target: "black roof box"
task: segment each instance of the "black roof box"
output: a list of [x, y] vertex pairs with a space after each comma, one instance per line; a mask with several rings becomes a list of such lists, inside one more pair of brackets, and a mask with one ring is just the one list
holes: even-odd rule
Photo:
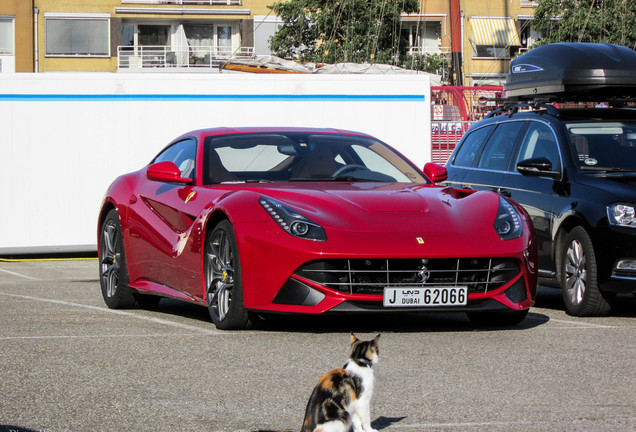
[[504, 85], [505, 98], [524, 100], [571, 101], [622, 99], [628, 99], [636, 97], [636, 51], [620, 45], [593, 43], [555, 43], [537, 47], [513, 60]]

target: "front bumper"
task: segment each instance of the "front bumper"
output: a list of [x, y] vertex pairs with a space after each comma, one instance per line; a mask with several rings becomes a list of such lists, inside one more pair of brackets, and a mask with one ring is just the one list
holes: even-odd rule
[[[528, 287], [524, 278], [520, 272], [508, 271], [509, 280], [497, 282], [493, 284], [483, 283], [476, 284], [469, 288], [468, 301], [466, 306], [440, 306], [389, 308], [383, 306], [383, 288], [379, 285], [358, 285], [358, 289], [365, 289], [376, 293], [359, 294], [345, 293], [307, 279], [301, 278], [296, 275], [289, 279], [273, 300], [273, 304], [291, 307], [318, 307], [333, 303], [326, 311], [331, 312], [350, 312], [361, 313], [394, 312], [409, 311], [414, 312], [453, 311], [462, 312], [492, 310], [520, 310], [528, 308], [534, 303], [534, 294]], [[437, 286], [423, 283], [411, 285], [415, 288]], [[443, 286], [458, 286], [462, 283], [450, 283]], [[488, 286], [499, 286], [488, 292]]]
[[[406, 242], [391, 237], [382, 240], [358, 233], [347, 233], [343, 241], [331, 237], [329, 242], [314, 242], [293, 238], [278, 228], [271, 230], [264, 224], [259, 229], [237, 226], [243, 278], [244, 304], [247, 310], [278, 313], [313, 314], [344, 312], [375, 313], [379, 312], [422, 311], [521, 310], [531, 307], [535, 302], [537, 281], [536, 268], [536, 253], [529, 238], [508, 242], [501, 242], [463, 248], [458, 241], [443, 249], [429, 241], [428, 248], [416, 245], [410, 248]], [[430, 286], [468, 286], [468, 301], [466, 306], [385, 308], [383, 304], [384, 287], [407, 287]], [[463, 252], [476, 254], [460, 257], [456, 255]], [[492, 256], [484, 256], [485, 252], [496, 253]]]

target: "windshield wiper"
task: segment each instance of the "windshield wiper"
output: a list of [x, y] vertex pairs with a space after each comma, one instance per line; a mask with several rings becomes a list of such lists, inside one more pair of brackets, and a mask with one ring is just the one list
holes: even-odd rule
[[580, 169], [583, 170], [589, 171], [608, 172], [629, 172], [636, 171], [636, 168], [628, 169], [630, 168], [620, 168], [616, 167], [612, 168], [608, 167], [601, 167], [585, 166], [581, 166]]
[[291, 182], [365, 182], [376, 181], [378, 180], [373, 180], [351, 176], [338, 176], [336, 177], [327, 177], [305, 178], [292, 178], [287, 181]]

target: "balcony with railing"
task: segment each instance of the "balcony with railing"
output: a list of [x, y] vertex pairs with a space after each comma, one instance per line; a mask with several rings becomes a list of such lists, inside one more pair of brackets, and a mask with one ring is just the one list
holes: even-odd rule
[[415, 56], [420, 55], [434, 55], [434, 54], [438, 55], [447, 56], [450, 52], [450, 47], [432, 46], [410, 46], [407, 51], [407, 55], [411, 55]]
[[220, 64], [233, 58], [248, 58], [253, 57], [253, 47], [241, 47], [237, 49], [226, 47], [207, 46], [178, 48], [167, 46], [118, 46], [118, 69], [135, 69], [180, 68], [218, 68]]
[[160, 5], [241, 5], [241, 0], [121, 0], [121, 4], [137, 4]]

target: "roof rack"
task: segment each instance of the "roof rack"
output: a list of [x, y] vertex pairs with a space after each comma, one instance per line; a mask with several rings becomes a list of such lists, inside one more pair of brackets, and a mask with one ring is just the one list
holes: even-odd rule
[[547, 114], [554, 116], [559, 116], [559, 109], [553, 105], [550, 104], [544, 101], [530, 103], [530, 102], [509, 101], [504, 104], [503, 108], [498, 109], [491, 112], [483, 118], [491, 118], [500, 115], [507, 114], [511, 116], [517, 113], [522, 108], [530, 108], [536, 110], [545, 110]]

